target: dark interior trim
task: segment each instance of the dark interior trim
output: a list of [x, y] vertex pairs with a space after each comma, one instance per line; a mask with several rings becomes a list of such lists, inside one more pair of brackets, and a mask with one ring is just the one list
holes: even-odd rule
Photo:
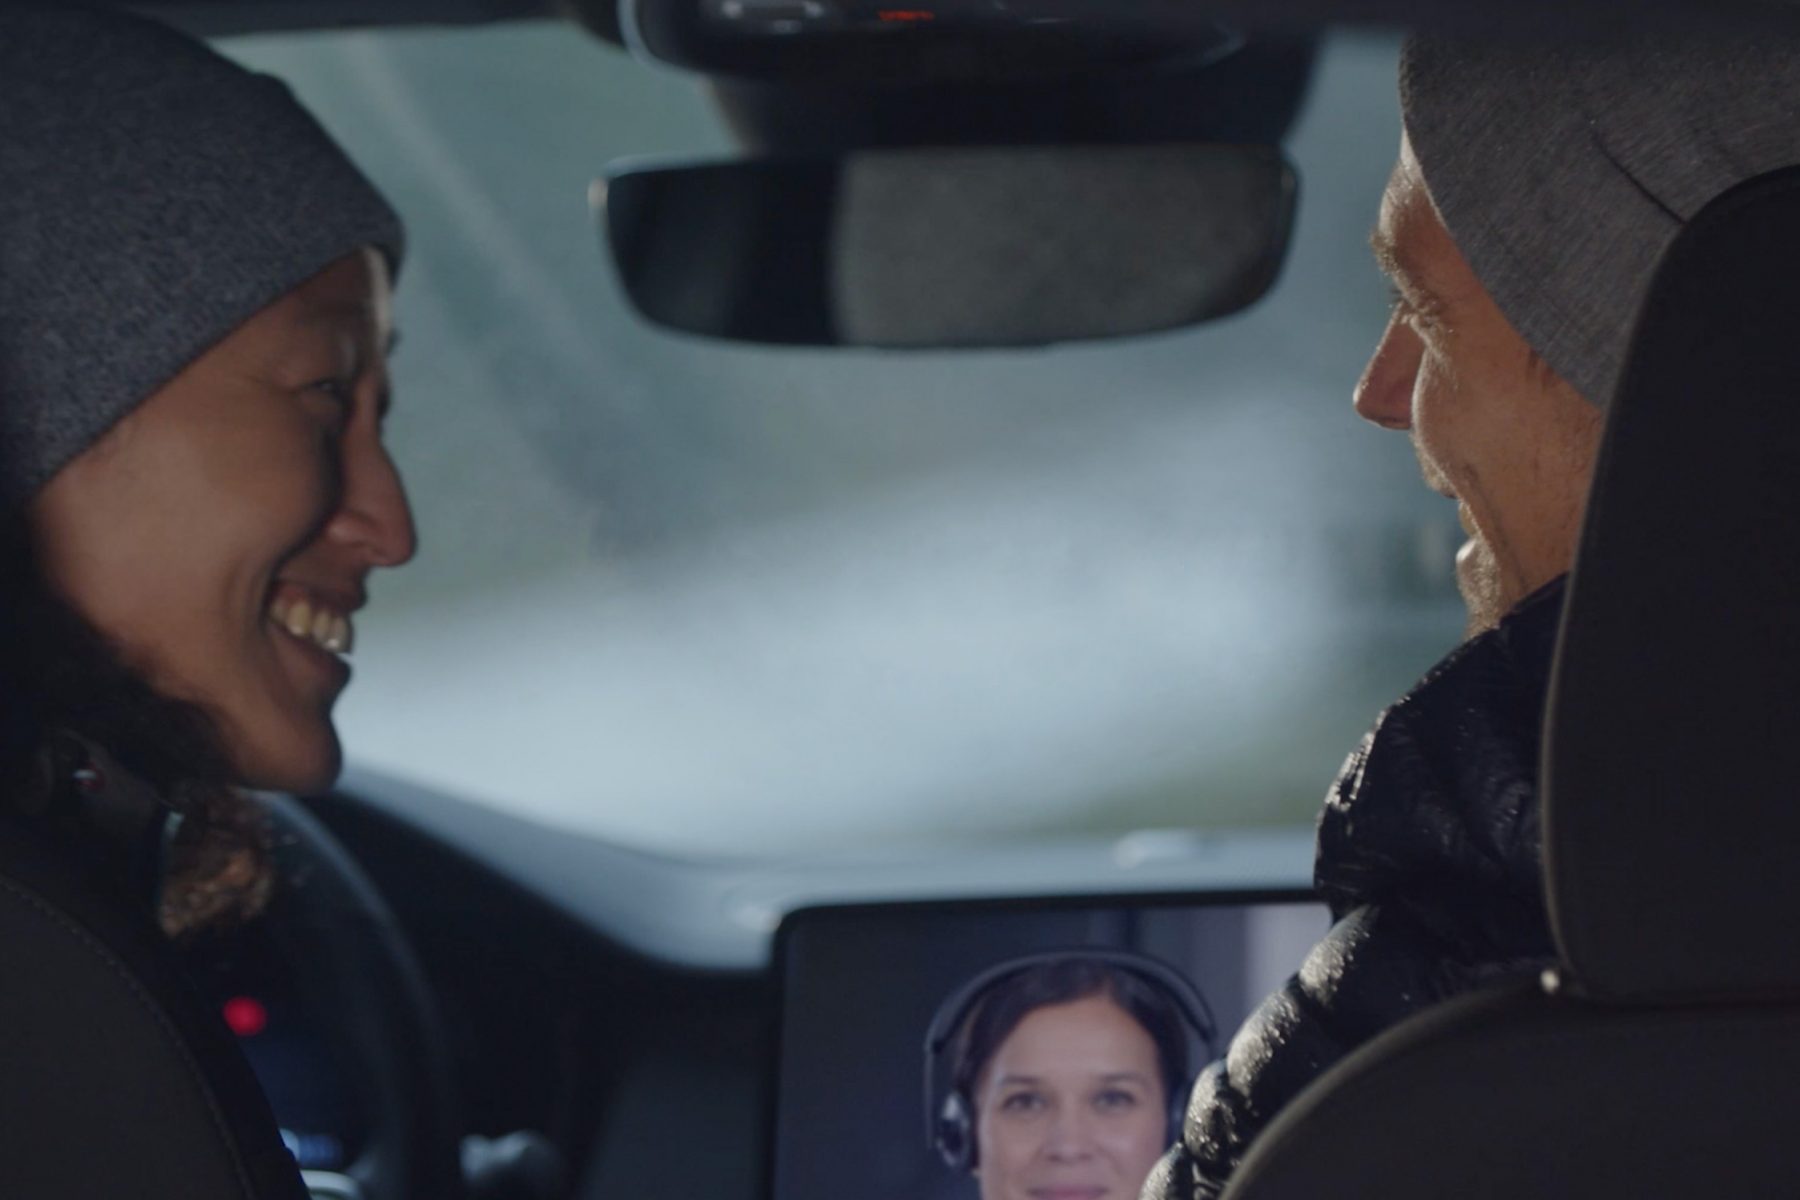
[[142, 0], [115, 5], [149, 15], [201, 37], [314, 29], [424, 25], [468, 25], [510, 20], [557, 17], [565, 15], [556, 0]]

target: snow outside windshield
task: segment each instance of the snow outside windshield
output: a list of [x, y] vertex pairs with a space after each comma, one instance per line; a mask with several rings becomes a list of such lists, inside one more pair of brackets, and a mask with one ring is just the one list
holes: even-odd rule
[[629, 154], [728, 154], [731, 144], [696, 81], [634, 61], [572, 27], [550, 22], [468, 29], [231, 38], [222, 49], [287, 79], [407, 216], [412, 246], [401, 280], [392, 442], [416, 505], [423, 550], [410, 568], [376, 577], [340, 722], [354, 764], [571, 829], [680, 853], [773, 853], [853, 844], [1172, 826], [1222, 827], [1310, 822], [1330, 777], [1377, 712], [1455, 641], [1462, 623], [1450, 571], [1459, 535], [1450, 504], [1423, 491], [1406, 441], [1355, 420], [1349, 391], [1386, 315], [1365, 237], [1398, 140], [1393, 41], [1362, 36], [1332, 39], [1290, 150], [1303, 175], [1298, 240], [1278, 291], [1247, 315], [1191, 332], [1043, 351], [912, 355], [721, 346], [647, 329], [624, 306], [590, 221], [587, 188], [609, 160]]

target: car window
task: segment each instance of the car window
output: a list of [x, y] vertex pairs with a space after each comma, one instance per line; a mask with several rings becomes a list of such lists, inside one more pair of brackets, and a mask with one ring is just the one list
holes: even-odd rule
[[1309, 821], [1325, 781], [1378, 710], [1456, 640], [1462, 619], [1450, 567], [1459, 535], [1451, 505], [1423, 491], [1405, 442], [1355, 421], [1349, 391], [1385, 318], [1386, 295], [1363, 242], [1398, 138], [1393, 39], [1364, 34], [1332, 37], [1290, 149], [1303, 178], [1297, 242], [1280, 285], [1252, 312], [1196, 331], [1027, 352], [897, 353], [771, 349], [710, 343], [647, 328], [624, 307], [587, 208], [590, 180], [619, 155], [725, 155], [732, 143], [696, 79], [643, 64], [558, 21], [495, 28], [270, 35], [223, 40], [226, 53], [285, 77], [408, 217], [410, 249], [402, 274], [391, 439], [417, 507], [423, 549], [412, 567], [377, 579], [340, 720], [352, 765], [630, 844], [689, 853], [768, 854], [872, 843], [1176, 826], [1221, 827]]

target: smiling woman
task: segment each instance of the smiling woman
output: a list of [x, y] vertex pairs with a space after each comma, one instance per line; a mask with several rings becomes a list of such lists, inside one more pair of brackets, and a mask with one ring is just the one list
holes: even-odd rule
[[978, 1085], [978, 1141], [984, 1153], [981, 1176], [983, 1200], [1103, 1200], [1108, 1196], [1134, 1196], [1160, 1155], [1166, 1134], [1164, 1086], [1157, 1073], [1155, 1042], [1125, 1010], [1106, 996], [1093, 996], [1039, 1008], [1026, 1016], [998, 1048]]
[[991, 968], [948, 998], [927, 1038], [929, 1050], [948, 1050], [949, 1090], [935, 1121], [934, 1142], [946, 1165], [976, 1177], [981, 1200], [1134, 1200], [1171, 1136], [1172, 1105], [1187, 1093], [1190, 1054], [1184, 1020], [1204, 1039], [1197, 999], [1183, 999], [1170, 967], [1125, 953], [1075, 951], [1029, 956]]
[[204, 704], [216, 719], [240, 783], [304, 793], [330, 785], [341, 760], [330, 709], [349, 678], [350, 618], [365, 601], [364, 582], [372, 567], [399, 564], [412, 555], [413, 531], [399, 479], [380, 441], [388, 335], [387, 268], [378, 253], [351, 253], [262, 310], [146, 400], [46, 484], [32, 505], [31, 522], [47, 582], [108, 636], [156, 688]]
[[242, 70], [194, 42], [142, 21], [75, 10], [9, 6], [0, 16], [0, 107], [30, 119], [9, 122], [0, 164], [6, 271], [0, 286], [0, 594], [10, 638], [0, 677], [10, 707], [0, 748], [0, 808], [56, 830], [140, 901], [157, 893], [165, 842], [173, 856], [159, 914], [165, 931], [183, 932], [258, 906], [267, 888], [255, 813], [237, 787], [307, 790], [329, 785], [341, 763], [331, 710], [348, 680], [352, 625], [370, 571], [411, 557], [415, 534], [400, 480], [382, 444], [391, 283], [403, 243], [398, 218], [280, 83]]
[[[288, 915], [301, 903], [329, 905], [342, 882], [292, 816], [242, 789], [311, 790], [330, 785], [342, 759], [332, 718], [369, 572], [410, 558], [415, 540], [404, 490], [383, 445], [392, 284], [403, 236], [395, 213], [279, 81], [240, 69], [193, 40], [137, 18], [61, 6], [0, 6], [0, 622], [0, 943], [18, 964], [0, 988], [0, 1195], [301, 1198], [307, 1185], [240, 1047], [205, 1003], [180, 951], [263, 915], [243, 937], [308, 937]], [[324, 977], [337, 947], [359, 944], [340, 921], [326, 949], [313, 942], [307, 968]], [[411, 1108], [369, 1136], [411, 1146]], [[304, 860], [312, 886], [289, 887]], [[385, 1174], [404, 1183], [411, 1159]]]

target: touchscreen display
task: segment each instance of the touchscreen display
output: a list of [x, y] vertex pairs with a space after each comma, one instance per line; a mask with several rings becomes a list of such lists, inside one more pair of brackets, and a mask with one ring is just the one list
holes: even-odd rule
[[1285, 894], [1175, 903], [1126, 898], [1101, 901], [891, 905], [812, 909], [790, 916], [777, 941], [784, 990], [775, 1115], [772, 1200], [1135, 1200], [1145, 1176], [1170, 1143], [1191, 1081], [1262, 998], [1282, 984], [1330, 925], [1325, 907], [1314, 900]]

